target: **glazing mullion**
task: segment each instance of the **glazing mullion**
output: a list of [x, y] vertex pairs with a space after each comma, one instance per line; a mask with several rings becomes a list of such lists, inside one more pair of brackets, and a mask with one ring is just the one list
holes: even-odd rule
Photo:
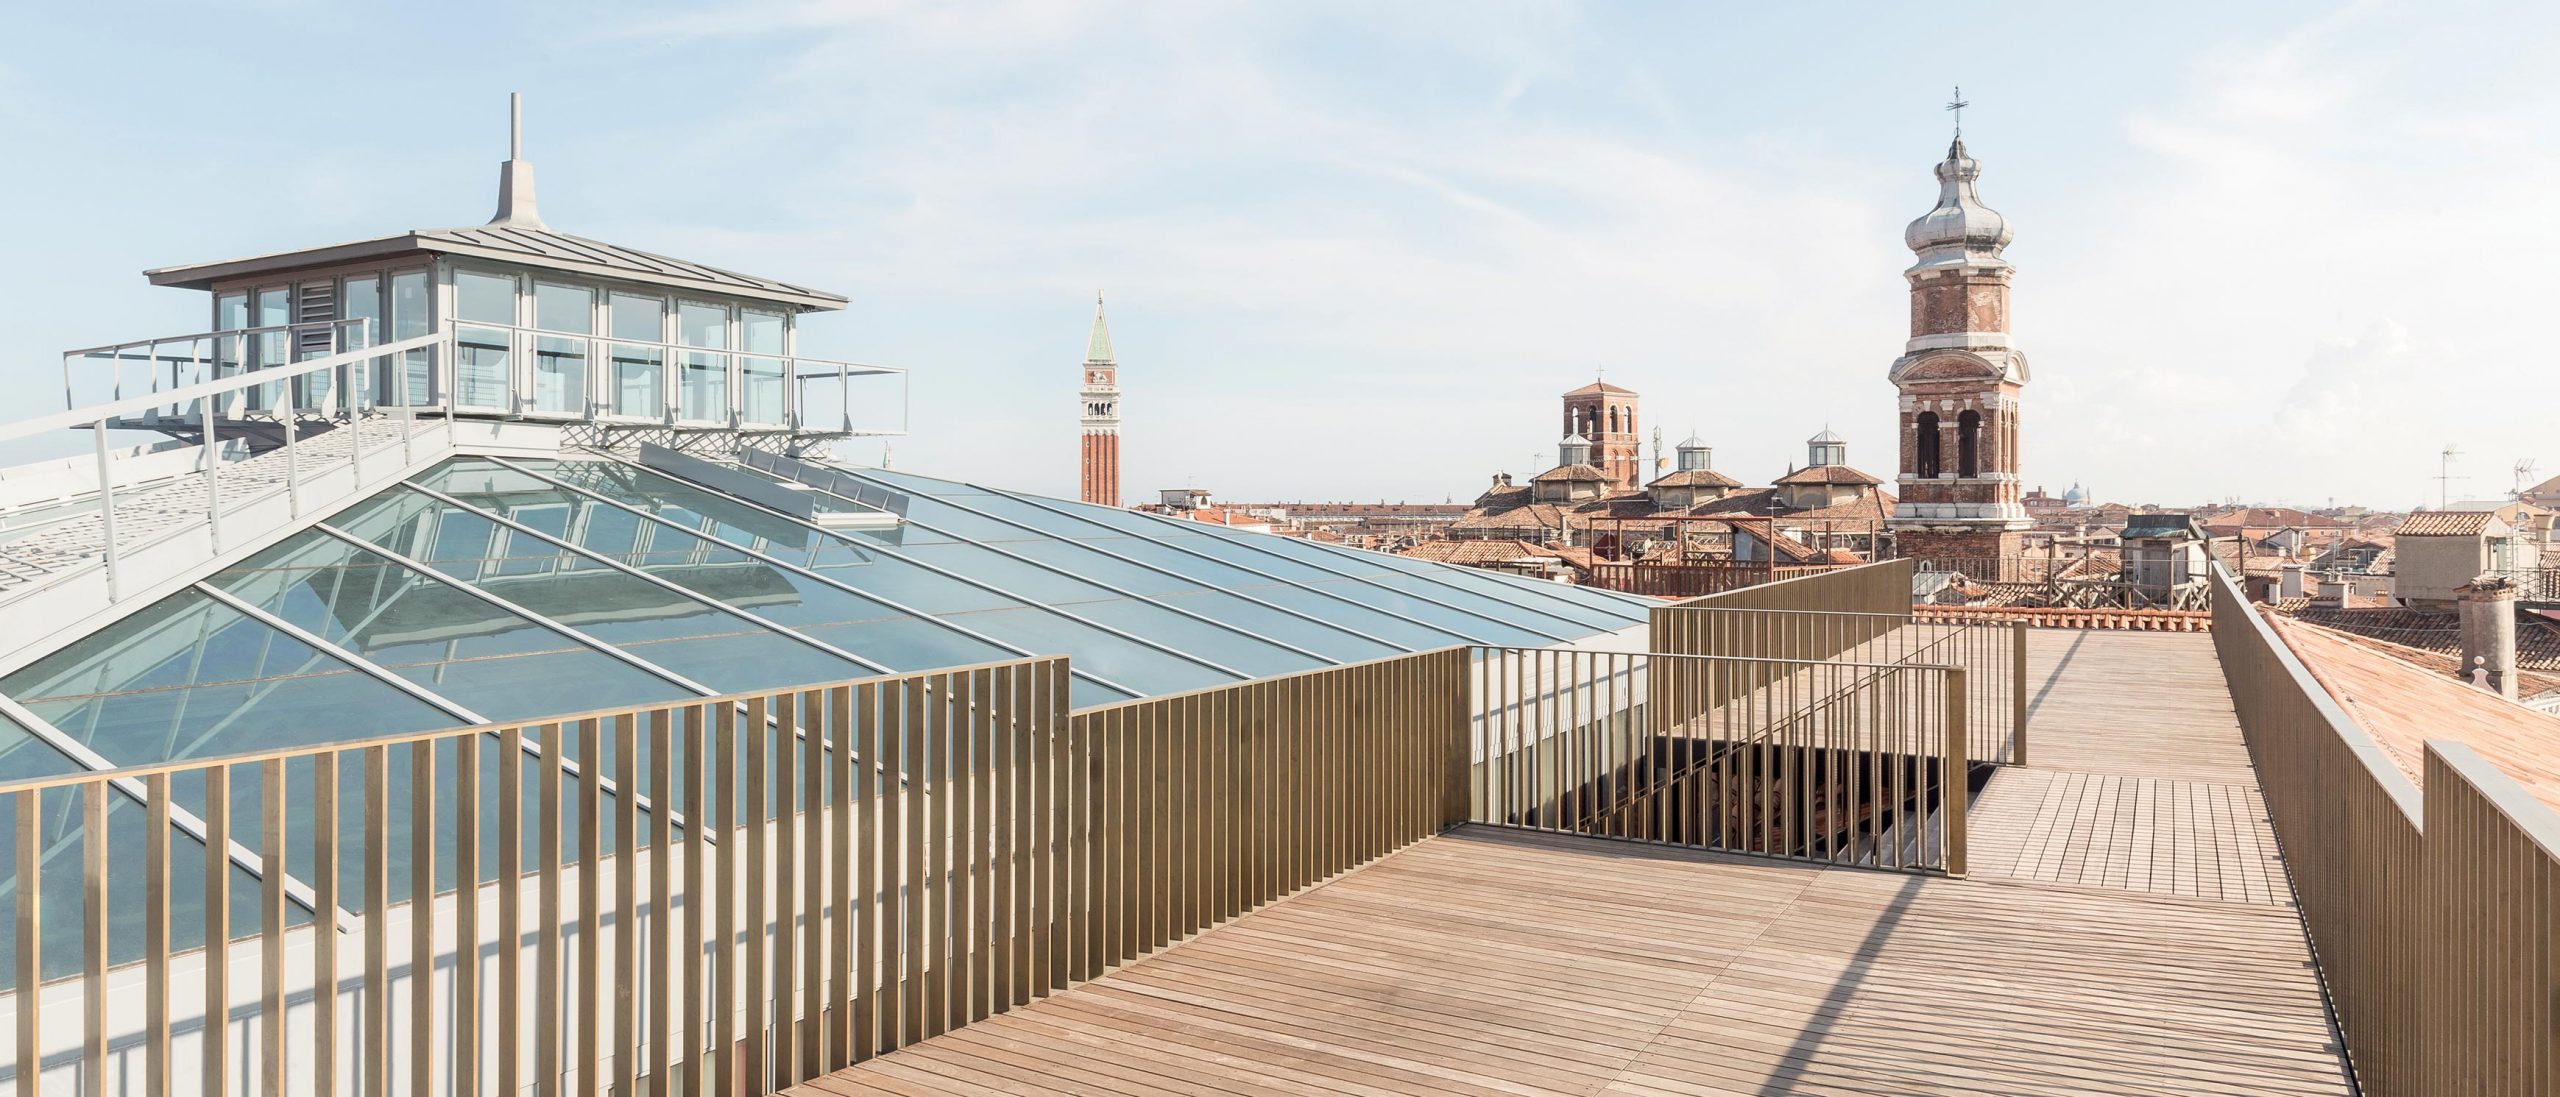
[[[802, 522], [863, 551], [872, 552], [979, 589], [1026, 607], [1036, 609], [1192, 664], [1224, 674], [1242, 682], [1254, 676], [1194, 654], [1090, 619], [1062, 608], [1022, 596], [998, 586], [915, 558], [875, 542], [857, 540], [809, 523]], [[783, 512], [740, 497], [723, 496], [744, 505], [796, 521], [802, 521]], [[599, 457], [641, 469], [653, 475], [665, 475], [618, 455], [599, 453]]]
[[[492, 463], [586, 499], [627, 512], [654, 525], [666, 527], [706, 542], [715, 542], [786, 571], [929, 622], [976, 641], [1026, 657], [1038, 657], [1036, 653], [1016, 644], [1003, 641], [862, 589], [811, 568], [786, 560], [769, 553], [716, 537], [659, 515], [495, 456], [484, 458]], [[1146, 695], [1071, 665], [1069, 674], [1133, 699]], [[823, 536], [838, 536], [824, 527], [801, 521], [779, 511], [769, 511]], [[750, 506], [744, 499], [724, 497], [742, 506]]]
[[[973, 539], [908, 517], [903, 520], [917, 528], [931, 531], [1033, 568], [1065, 577], [1074, 582], [1091, 586], [1246, 638], [1252, 641], [1276, 647], [1330, 665], [1343, 665], [1344, 660], [1308, 650], [1272, 637], [1262, 636], [1231, 622], [1219, 620], [1089, 576], [1081, 575], [1060, 566], [1020, 555], [991, 542]], [[1394, 650], [1401, 650], [1400, 646], [1343, 629], [1351, 634]], [[1203, 588], [1233, 596], [1233, 592], [1194, 580], [1187, 580]], [[842, 499], [847, 498], [821, 485], [808, 485], [813, 489]]]
[[844, 659], [882, 674], [897, 673], [892, 668], [769, 620], [748, 610], [728, 605], [655, 575], [512, 519], [411, 481], [404, 481], [401, 486], [490, 521], [494, 526], [530, 537], [636, 578], [719, 612], [726, 612], [833, 656]]
[[[1577, 611], [1615, 616], [1611, 609], [1574, 600], [1545, 588], [1561, 586], [1554, 583], [1536, 581], [1490, 569], [1464, 568], [1463, 577], [1487, 582], [1497, 586], [1518, 587], [1525, 593], [1533, 594]], [[1482, 592], [1436, 576], [1429, 569], [1433, 564], [1413, 567], [1383, 565], [1391, 570], [1421, 578], [1450, 588], [1481, 596]], [[1353, 557], [1357, 550], [1309, 539], [1308, 543], [1321, 551], [1340, 556]], [[1570, 620], [1559, 613], [1522, 606], [1532, 612], [1553, 618]], [[1614, 597], [1632, 597], [1608, 591]], [[1642, 623], [1640, 618], [1629, 624]], [[1455, 565], [1436, 565], [1443, 568]]]
[[442, 584], [565, 637], [608, 657], [700, 696], [717, 696], [716, 691], [630, 652], [602, 641], [578, 629], [540, 614], [472, 584], [445, 574], [429, 565], [391, 549], [373, 543], [323, 521], [311, 527], [330, 536], [382, 557], [434, 582]]
[[[1114, 552], [1099, 545], [1069, 540], [1078, 547], [1141, 569], [1173, 578], [1254, 604], [1281, 614], [1305, 621], [1395, 650], [1408, 650], [1405, 646], [1311, 614], [1272, 603], [1249, 594]], [[1025, 523], [971, 507], [952, 498], [938, 498], [936, 502], [991, 521], [1044, 536], [1054, 536]], [[829, 471], [888, 488], [886, 484], [854, 470], [828, 465]], [[1007, 556], [1065, 574], [1073, 574], [1058, 567], [1006, 552]], [[963, 540], [959, 535], [909, 518], [910, 524]], [[1003, 551], [991, 542], [979, 542], [982, 546], [995, 551]], [[1460, 635], [1445, 629], [1434, 629], [1455, 636]], [[1330, 659], [1326, 661], [1338, 664], [1343, 660]], [[1083, 581], [1096, 582], [1092, 579], [1079, 576]], [[1142, 598], [1147, 596], [1130, 594]]]
[[[208, 583], [199, 582], [194, 589], [248, 617], [314, 648], [319, 653], [336, 657], [363, 674], [410, 695], [461, 721], [466, 726], [493, 723], [480, 713], [409, 680], [363, 656]], [[563, 760], [563, 772], [572, 777], [581, 777], [583, 759]], [[618, 787], [610, 777], [598, 776], [598, 788], [608, 795], [619, 795]], [[528, 740], [520, 748], [524, 754], [539, 757], [543, 750], [541, 744]], [[642, 810], [655, 810], [647, 797], [635, 797], [634, 804]], [[486, 732], [490, 738], [502, 738], [497, 731]]]
[[[120, 767], [14, 700], [0, 694], [0, 716], [4, 716], [84, 768], [93, 772], [110, 772]], [[264, 859], [235, 840], [226, 840], [226, 854], [231, 863], [254, 878], [264, 879]], [[168, 805], [170, 825], [203, 843], [207, 833], [202, 819], [173, 800]], [[284, 872], [284, 887], [288, 899], [306, 911], [316, 911], [316, 896], [310, 887], [289, 872]], [[148, 806], [146, 791], [140, 781], [132, 778], [110, 778], [109, 785], [137, 804]]]
[[[1254, 544], [1237, 534], [1211, 523], [1188, 523], [1145, 512], [1131, 511], [1144, 519], [1169, 524], [1197, 527], [1197, 532], [1254, 551], [1295, 560], [1301, 564], [1384, 589], [1392, 590], [1452, 609], [1460, 608], [1434, 597], [1380, 583], [1373, 577], [1352, 575], [1309, 559], [1291, 556]], [[1504, 602], [1489, 595], [1398, 567], [1382, 564], [1379, 568], [1390, 573], [1411, 577], [1451, 592], [1511, 606], [1535, 617], [1597, 631], [1606, 631], [1605, 627], [1566, 618], [1559, 614], [1514, 602]], [[1576, 638], [1515, 622], [1505, 622], [1511, 626], [1562, 642], [1570, 642]], [[1353, 551], [1315, 542], [1307, 542], [1332, 555], [1350, 556]], [[1495, 621], [1490, 615], [1462, 610]]]
[[[1376, 611], [1378, 607], [1366, 606], [1338, 592], [1296, 581], [1237, 562], [1221, 559], [1178, 544], [1169, 540], [1150, 543], [1182, 554], [1195, 557], [1211, 563], [1249, 573], [1295, 589], [1367, 610]], [[987, 487], [989, 493], [1003, 495], [1017, 502], [1079, 522], [1085, 523], [1108, 531], [1119, 532], [1112, 527], [1083, 515], [1046, 505], [1036, 498], [1016, 495]], [[1494, 642], [1491, 638], [1460, 632], [1447, 626], [1415, 618], [1401, 618], [1407, 623], [1449, 636], [1463, 643], [1482, 644]], [[904, 492], [901, 488], [863, 475], [854, 471], [833, 466], [825, 466], [831, 471], [877, 483], [885, 490]], [[987, 518], [1036, 532], [1045, 532], [1023, 523], [991, 514], [984, 514]], [[984, 513], [960, 504], [948, 497], [936, 496], [935, 501], [973, 513]], [[1415, 594], [1419, 600], [1428, 601], [1432, 600]], [[1390, 644], [1388, 646], [1401, 649], [1404, 645]], [[1090, 548], [1095, 547], [1084, 542], [1075, 542]], [[1116, 555], [1096, 547], [1094, 551], [1105, 551], [1107, 555]], [[1177, 572], [1166, 571], [1165, 573], [1180, 576]], [[1518, 627], [1496, 621], [1506, 627]], [[1472, 616], [1483, 617], [1477, 614], [1468, 614]], [[1193, 578], [1193, 582], [1203, 582]], [[1182, 576], [1188, 580], [1192, 577]], [[1468, 611], [1459, 610], [1462, 614]]]
[[[1289, 560], [1301, 566], [1341, 576], [1352, 581], [1386, 590], [1503, 627], [1530, 633], [1561, 642], [1570, 638], [1495, 617], [1491, 615], [1449, 603], [1420, 592], [1402, 590], [1307, 561], [1281, 555], [1232, 537], [1224, 537], [1222, 543], [1236, 544], [1250, 551]], [[1050, 504], [1041, 499], [983, 485], [966, 484], [978, 490], [1012, 499], [1029, 506], [1064, 515], [1107, 529], [1116, 528], [1091, 518]], [[1195, 527], [1185, 531], [1206, 535], [1214, 534], [1216, 527], [1206, 523], [1180, 523], [1135, 511], [1129, 513], [1180, 526]], [[1475, 639], [1479, 644], [1487, 641]]]

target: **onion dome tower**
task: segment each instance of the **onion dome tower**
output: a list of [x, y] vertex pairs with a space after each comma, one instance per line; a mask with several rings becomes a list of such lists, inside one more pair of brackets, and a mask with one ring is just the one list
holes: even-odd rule
[[1908, 225], [1904, 240], [1917, 259], [1904, 273], [1910, 288], [1910, 338], [1887, 374], [1898, 390], [1901, 445], [1898, 500], [1890, 523], [1904, 556], [1941, 559], [2016, 555], [2020, 532], [2030, 524], [2019, 496], [2021, 393], [2029, 378], [2027, 359], [2010, 340], [2009, 290], [2013, 269], [2001, 254], [2014, 235], [2009, 219], [1982, 203], [1977, 186], [1982, 167], [1967, 152], [1959, 123], [1954, 140], [1934, 172], [1940, 188], [1935, 206]]

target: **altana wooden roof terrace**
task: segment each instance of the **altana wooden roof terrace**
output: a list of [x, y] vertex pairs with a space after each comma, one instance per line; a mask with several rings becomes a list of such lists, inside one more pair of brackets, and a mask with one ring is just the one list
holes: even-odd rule
[[[8, 1002], [21, 1094], [60, 1070], [83, 1091], [316, 1093], [1835, 1094], [1903, 1093], [2556, 1094], [2560, 1083], [2560, 818], [2458, 742], [2426, 743], [2423, 799], [2218, 573], [2212, 634], [2130, 634], [1915, 621], [1905, 560], [1737, 590], [1655, 610], [1649, 635], [1539, 649], [1460, 647], [1071, 711], [1061, 657], [0, 785], [21, 809], [66, 804], [103, 836], [110, 780], [140, 783], [146, 811], [165, 818], [174, 787], [256, 785], [263, 826], [235, 825], [213, 799], [211, 835], [252, 832], [285, 850], [280, 801], [307, 780], [321, 807], [313, 921], [289, 921], [280, 884], [264, 885], [254, 931], [214, 950], [173, 951], [167, 916], [146, 922], [144, 959], [111, 969], [104, 946], [109, 843], [83, 838], [86, 955], [78, 974]], [[428, 791], [445, 765], [452, 796], [381, 797], [391, 766]], [[139, 858], [157, 895], [171, 887], [165, 826]], [[32, 959], [43, 927], [21, 914], [16, 954]], [[343, 808], [363, 841], [336, 840]]]
[[1909, 875], [1474, 824], [1429, 837], [1056, 995], [808, 1083], [799, 1093], [1422, 1094], [2114, 1093], [2345, 1094], [2354, 1092], [2210, 637], [2045, 630], [2029, 634], [2031, 764], [1994, 773], [1973, 810], [1969, 876]]

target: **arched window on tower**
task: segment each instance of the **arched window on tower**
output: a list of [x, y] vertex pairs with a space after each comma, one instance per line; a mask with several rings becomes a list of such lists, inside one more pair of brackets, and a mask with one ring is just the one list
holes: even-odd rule
[[1977, 410], [1968, 409], [1959, 416], [1958, 428], [1959, 438], [1959, 477], [1971, 479], [1979, 475], [1981, 416]]
[[1922, 411], [1915, 419], [1914, 473], [1923, 478], [1936, 478], [1940, 473], [1940, 445], [1941, 434], [1939, 417], [1935, 411]]

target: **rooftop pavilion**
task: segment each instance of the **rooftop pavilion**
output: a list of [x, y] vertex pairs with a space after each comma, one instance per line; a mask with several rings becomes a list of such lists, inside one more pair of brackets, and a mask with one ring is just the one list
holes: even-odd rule
[[86, 394], [130, 396], [398, 342], [415, 349], [297, 378], [291, 400], [275, 388], [251, 389], [191, 420], [157, 407], [115, 424], [193, 436], [209, 429], [244, 435], [253, 449], [282, 444], [279, 411], [323, 418], [345, 406], [570, 430], [581, 444], [628, 445], [636, 438], [684, 448], [752, 446], [794, 452], [847, 436], [904, 433], [903, 370], [804, 357], [798, 353], [800, 319], [846, 306], [842, 295], [566, 233], [550, 226], [537, 210], [532, 164], [523, 156], [521, 103], [511, 98], [509, 158], [502, 164], [496, 212], [484, 225], [410, 230], [367, 239], [145, 271], [151, 284], [206, 293], [206, 332], [67, 352], [65, 362], [66, 409]]
[[67, 409], [0, 426], [0, 437], [78, 430], [93, 452], [0, 475], [0, 1082], [39, 1094], [1182, 1094], [2560, 1093], [2560, 843], [2544, 718], [2487, 693], [2433, 708], [2397, 704], [2391, 669], [2323, 667], [2206, 563], [2196, 632], [2099, 631], [2163, 611], [2092, 606], [2028, 622], [1920, 613], [1912, 559], [1761, 576], [1679, 602], [1557, 584], [855, 464], [827, 451], [889, 407], [853, 385], [898, 373], [793, 356], [796, 319], [841, 298], [570, 238], [543, 228], [517, 157], [493, 224], [153, 273], [214, 295], [216, 330], [75, 352]]

